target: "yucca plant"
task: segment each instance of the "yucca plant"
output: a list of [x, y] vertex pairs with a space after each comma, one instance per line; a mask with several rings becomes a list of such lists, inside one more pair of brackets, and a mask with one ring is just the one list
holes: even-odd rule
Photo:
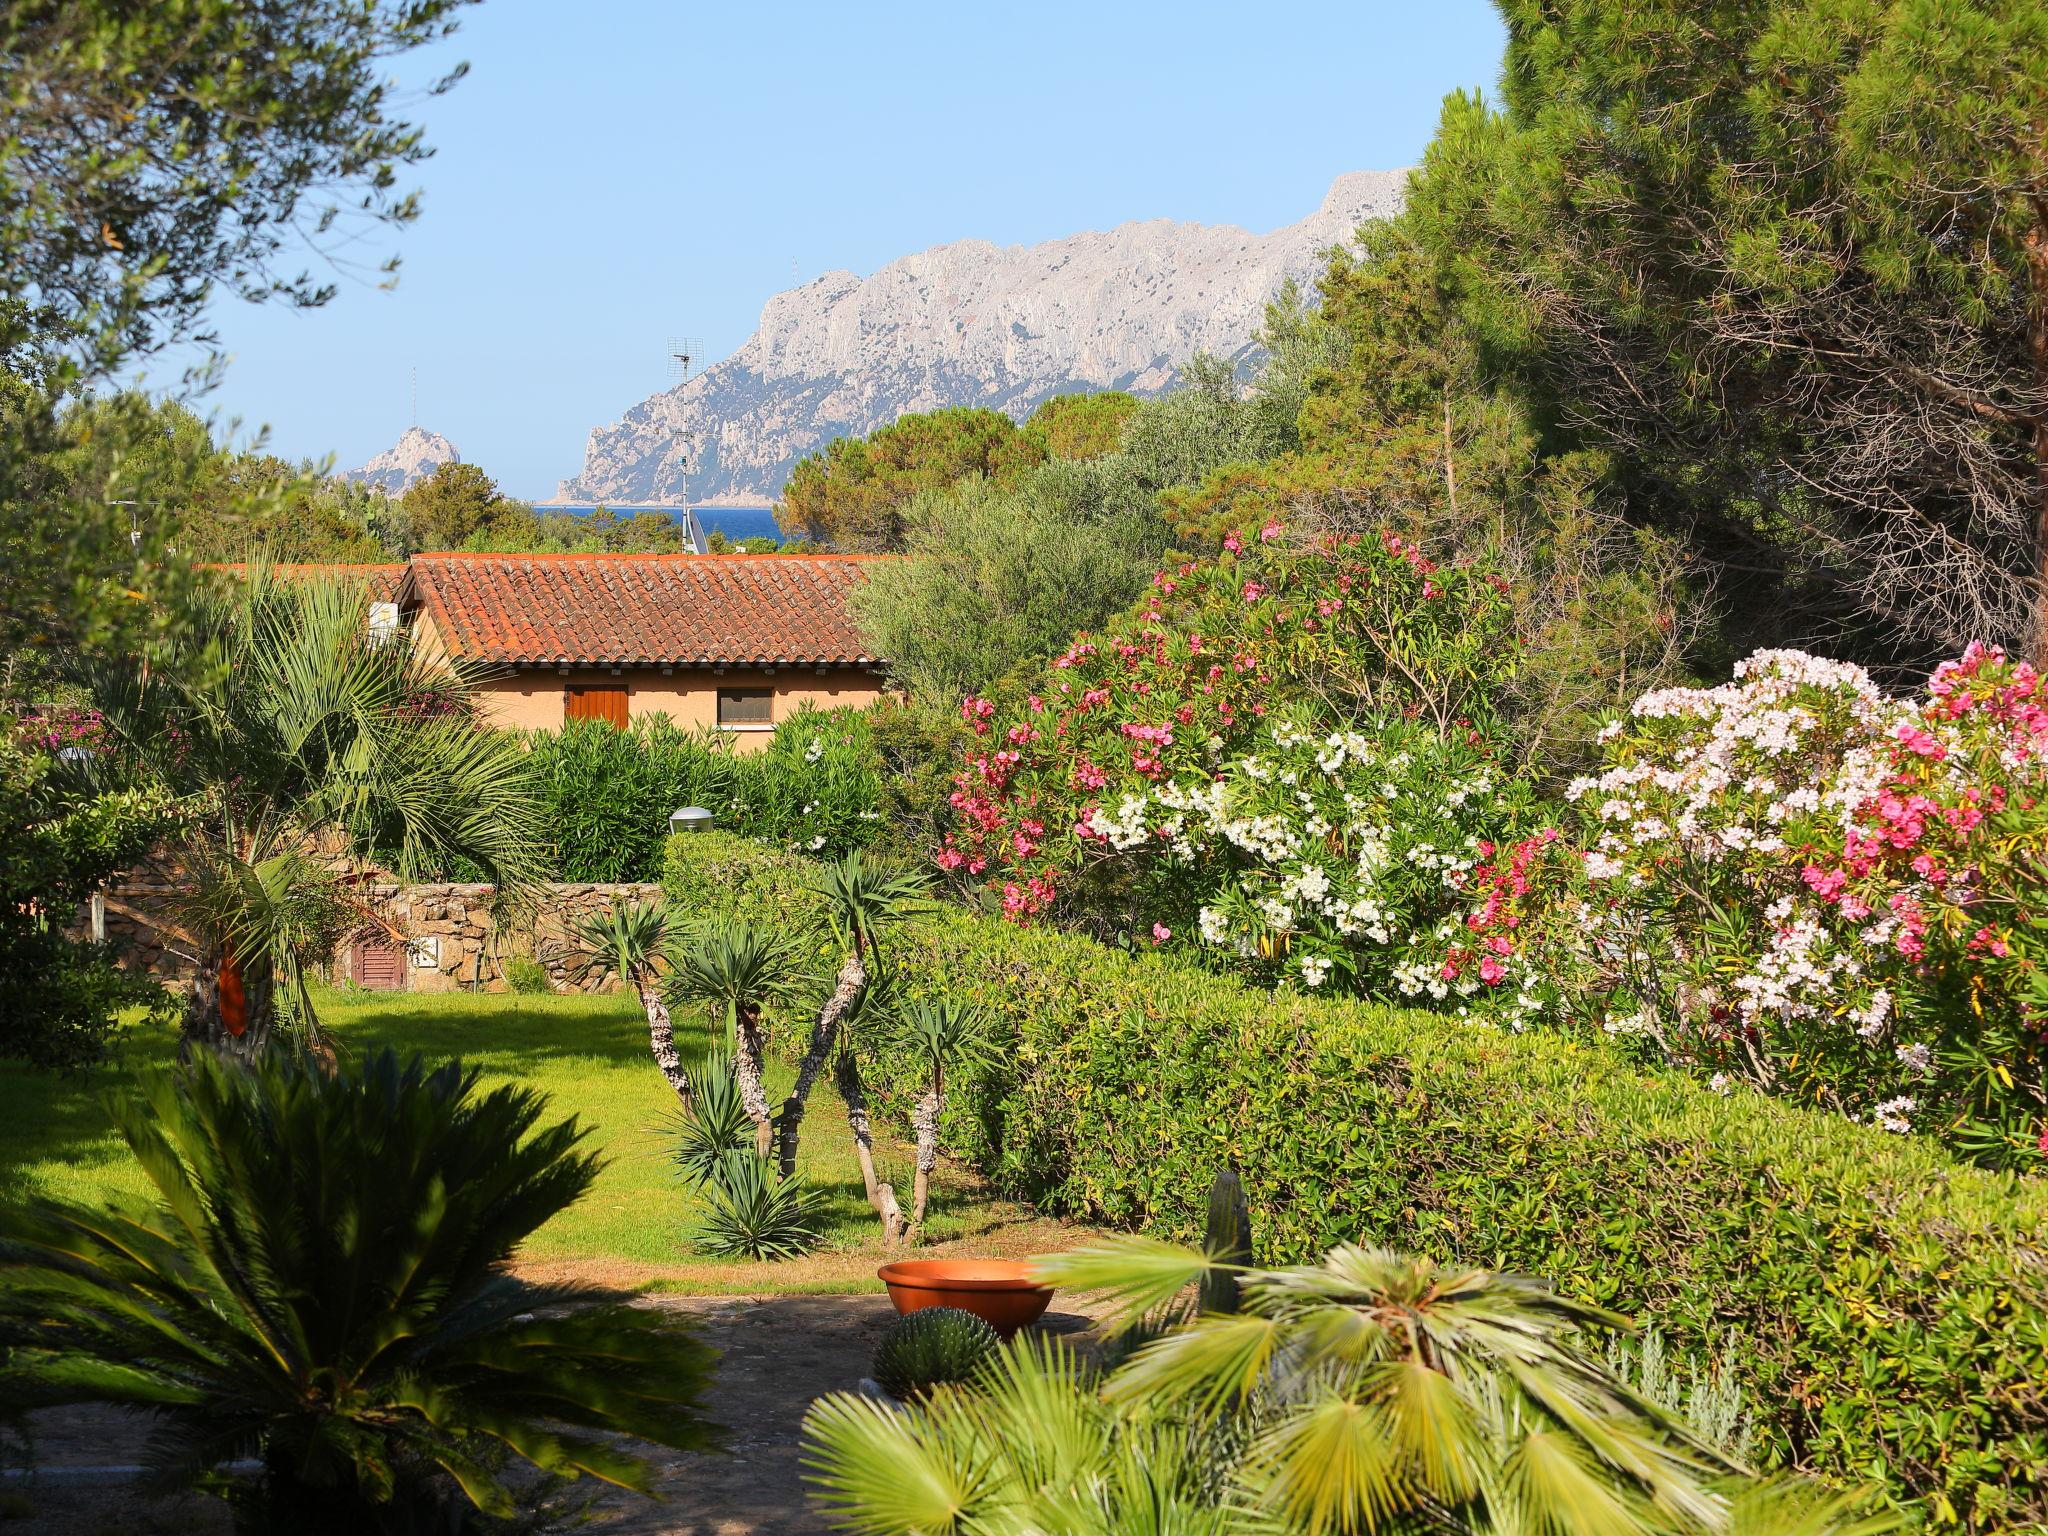
[[693, 1093], [684, 1107], [673, 1116], [666, 1129], [671, 1142], [669, 1154], [679, 1174], [694, 1186], [702, 1186], [714, 1177], [727, 1153], [750, 1148], [752, 1125], [737, 1088], [729, 1053], [713, 1050], [698, 1061], [692, 1072]]
[[965, 1070], [980, 1064], [986, 1057], [990, 1032], [986, 1014], [950, 999], [934, 1001], [919, 999], [900, 1011], [894, 1032], [896, 1048], [913, 1058], [925, 1082], [910, 1110], [916, 1153], [911, 1233], [922, 1231], [927, 1211], [931, 1175], [936, 1167], [948, 1069]]
[[846, 1045], [848, 1017], [875, 976], [880, 963], [879, 934], [910, 915], [926, 889], [921, 875], [891, 868], [855, 851], [820, 867], [810, 884], [823, 899], [845, 952], [832, 988], [820, 1007], [806, 1051], [799, 1062], [793, 1086], [778, 1116], [780, 1166], [785, 1176], [795, 1173], [801, 1125], [808, 1097], [833, 1051]]
[[[557, 1476], [590, 1476], [645, 1492], [650, 1469], [616, 1440], [618, 1433], [674, 1448], [706, 1448], [716, 1436], [701, 1414], [714, 1358], [675, 1317], [580, 1286], [525, 1286], [503, 1270], [520, 1241], [587, 1191], [599, 1167], [574, 1119], [543, 1125], [544, 1097], [517, 1087], [480, 1091], [476, 1074], [453, 1064], [430, 1070], [383, 1052], [334, 1077], [292, 1060], [239, 1069], [205, 1056], [145, 1079], [136, 1097], [112, 1106], [116, 1123], [154, 1192], [98, 1208], [46, 1203], [0, 1220], [0, 1395], [36, 1402], [100, 1401], [148, 1411], [154, 1425], [147, 1459], [160, 1483], [230, 1493], [242, 1507], [245, 1528], [312, 1535], [463, 1527], [465, 1509], [509, 1515], [515, 1502], [501, 1473], [509, 1459]], [[262, 1462], [253, 1487], [232, 1486], [215, 1468], [242, 1457]]]
[[352, 926], [391, 927], [360, 895], [374, 864], [411, 876], [460, 858], [479, 866], [506, 912], [536, 891], [546, 857], [538, 804], [519, 743], [476, 720], [465, 674], [415, 651], [403, 635], [385, 642], [369, 634], [367, 596], [359, 587], [315, 582], [279, 582], [259, 569], [223, 583], [203, 604], [178, 664], [155, 670], [82, 662], [78, 678], [103, 716], [112, 750], [95, 760], [95, 771], [163, 786], [191, 810], [149, 861], [176, 896], [168, 907], [167, 934], [196, 966], [187, 1009], [187, 1036], [235, 1056], [260, 1057], [283, 1022], [313, 1034], [314, 1013], [305, 978]]
[[675, 1002], [708, 1002], [722, 1017], [732, 1052], [733, 1070], [744, 1107], [755, 1127], [757, 1151], [764, 1158], [769, 1155], [773, 1126], [762, 1073], [766, 1049], [764, 1007], [791, 995], [801, 980], [798, 953], [791, 943], [746, 923], [724, 923], [710, 928], [672, 948], [668, 995]]
[[[1857, 1498], [1750, 1475], [1630, 1389], [1601, 1364], [1594, 1340], [1621, 1320], [1533, 1281], [1348, 1245], [1314, 1265], [1240, 1274], [1241, 1313], [1199, 1316], [1147, 1344], [1101, 1379], [1062, 1345], [1021, 1336], [981, 1370], [974, 1394], [943, 1388], [900, 1412], [842, 1393], [820, 1400], [805, 1420], [808, 1457], [821, 1502], [836, 1527], [866, 1536], [1045, 1530], [1080, 1536], [1186, 1531], [1226, 1536], [1325, 1536], [1325, 1532], [1468, 1533], [1481, 1536], [1869, 1536], [1899, 1522], [1856, 1514]], [[1129, 1238], [1038, 1263], [1039, 1279], [1111, 1296], [1113, 1330], [1156, 1318], [1217, 1267], [1208, 1255]]]
[[579, 982], [594, 982], [615, 974], [633, 988], [647, 1020], [652, 1058], [679, 1100], [687, 1107], [694, 1089], [676, 1046], [672, 1019], [661, 976], [672, 927], [666, 907], [659, 903], [623, 903], [572, 923], [569, 933], [579, 949], [569, 975]]
[[780, 1177], [770, 1162], [749, 1147], [724, 1153], [705, 1186], [709, 1201], [694, 1238], [698, 1249], [709, 1256], [767, 1261], [800, 1257], [817, 1243], [817, 1216], [822, 1197], [795, 1178]]

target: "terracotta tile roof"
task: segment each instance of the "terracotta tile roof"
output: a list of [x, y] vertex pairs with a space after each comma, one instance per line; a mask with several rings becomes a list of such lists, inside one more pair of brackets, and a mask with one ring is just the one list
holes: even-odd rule
[[776, 664], [873, 664], [849, 617], [845, 600], [869, 557], [749, 555], [499, 555], [438, 553], [414, 555], [401, 602], [426, 614], [454, 658], [503, 663], [706, 664], [756, 662]]
[[[270, 563], [266, 569], [275, 580], [298, 580], [363, 581], [367, 584], [369, 600], [373, 602], [395, 601], [408, 568], [403, 563]], [[253, 568], [249, 563], [221, 563], [212, 567], [240, 574]]]

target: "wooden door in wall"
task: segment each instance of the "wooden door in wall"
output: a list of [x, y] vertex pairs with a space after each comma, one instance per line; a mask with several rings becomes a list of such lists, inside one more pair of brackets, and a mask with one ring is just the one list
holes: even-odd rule
[[627, 687], [622, 684], [569, 684], [565, 690], [565, 720], [571, 721], [587, 719], [600, 720], [622, 729], [627, 723]]
[[351, 950], [351, 975], [356, 985], [369, 990], [403, 990], [405, 982], [405, 954], [383, 934], [370, 933], [357, 936]]

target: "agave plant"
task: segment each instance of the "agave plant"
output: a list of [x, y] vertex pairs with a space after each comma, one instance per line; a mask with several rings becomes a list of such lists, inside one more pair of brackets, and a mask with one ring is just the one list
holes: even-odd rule
[[846, 950], [831, 990], [822, 1003], [805, 1053], [799, 1062], [794, 1084], [778, 1116], [780, 1166], [785, 1177], [794, 1174], [799, 1146], [801, 1124], [809, 1094], [835, 1048], [843, 1048], [849, 1016], [876, 973], [880, 958], [879, 935], [883, 929], [908, 917], [925, 889], [922, 877], [877, 864], [856, 851], [821, 867], [811, 885], [824, 899], [833, 924]]
[[579, 982], [600, 981], [613, 974], [633, 987], [647, 1019], [651, 1051], [656, 1065], [683, 1105], [689, 1106], [694, 1088], [676, 1046], [671, 1015], [660, 976], [672, 928], [667, 909], [659, 903], [624, 903], [571, 924], [570, 934], [580, 950], [569, 974]]
[[[1201, 1315], [1145, 1345], [1105, 1378], [1060, 1344], [1021, 1337], [983, 1367], [974, 1392], [942, 1387], [900, 1412], [843, 1393], [820, 1400], [805, 1421], [812, 1478], [832, 1523], [862, 1536], [1044, 1530], [1082, 1536], [1181, 1531], [1227, 1536], [1321, 1536], [1331, 1532], [1482, 1533], [1488, 1536], [1860, 1536], [1897, 1528], [1891, 1516], [1858, 1516], [1856, 1497], [1758, 1477], [1722, 1456], [1607, 1370], [1587, 1342], [1622, 1321], [1529, 1280], [1346, 1245], [1317, 1265], [1240, 1273], [1240, 1313]], [[1130, 1238], [1039, 1263], [1041, 1280], [1110, 1294], [1114, 1329], [1157, 1317], [1217, 1266], [1208, 1255]]]
[[751, 1146], [752, 1125], [737, 1088], [729, 1052], [711, 1051], [698, 1061], [692, 1074], [693, 1091], [689, 1100], [667, 1127], [672, 1143], [669, 1154], [679, 1174], [694, 1186], [702, 1186], [714, 1178], [727, 1154]]
[[274, 581], [259, 569], [229, 583], [202, 605], [189, 654], [161, 670], [83, 663], [78, 679], [102, 713], [113, 749], [103, 757], [103, 772], [165, 787], [192, 810], [151, 858], [155, 871], [174, 892], [165, 932], [195, 963], [187, 1010], [187, 1037], [237, 1056], [260, 1057], [281, 1024], [314, 1027], [306, 974], [351, 927], [381, 927], [402, 938], [361, 896], [374, 864], [410, 875], [461, 857], [481, 866], [503, 910], [518, 906], [536, 890], [546, 852], [538, 807], [520, 745], [475, 720], [464, 674], [414, 650], [402, 635], [386, 641], [370, 636], [366, 593], [345, 585]]
[[694, 1238], [700, 1251], [712, 1256], [767, 1261], [799, 1257], [817, 1244], [817, 1216], [822, 1197], [794, 1178], [780, 1177], [770, 1162], [749, 1147], [723, 1153], [707, 1182], [708, 1205]]
[[765, 1056], [764, 1007], [791, 994], [800, 979], [797, 952], [790, 943], [745, 923], [729, 923], [711, 927], [691, 942], [675, 946], [668, 988], [672, 1000], [709, 1003], [723, 1015], [733, 1054], [733, 1072], [748, 1116], [755, 1126], [757, 1149], [761, 1157], [768, 1157], [773, 1128], [762, 1071]]
[[[183, 1071], [158, 1073], [112, 1112], [155, 1195], [95, 1209], [52, 1203], [8, 1215], [0, 1229], [0, 1395], [39, 1403], [95, 1400], [148, 1411], [154, 1424], [148, 1459], [161, 1483], [232, 1492], [251, 1528], [318, 1535], [460, 1526], [462, 1508], [509, 1515], [515, 1501], [500, 1473], [509, 1457], [554, 1476], [590, 1476], [645, 1492], [650, 1469], [618, 1443], [618, 1433], [674, 1448], [707, 1447], [716, 1437], [700, 1413], [714, 1359], [677, 1318], [578, 1286], [524, 1286], [502, 1269], [514, 1246], [589, 1189], [598, 1167], [575, 1120], [543, 1125], [544, 1097], [512, 1086], [481, 1093], [475, 1074], [452, 1064], [430, 1071], [384, 1052], [335, 1077], [287, 1059], [241, 1070], [201, 1054]], [[254, 1488], [229, 1488], [216, 1467], [243, 1457], [262, 1463]]]

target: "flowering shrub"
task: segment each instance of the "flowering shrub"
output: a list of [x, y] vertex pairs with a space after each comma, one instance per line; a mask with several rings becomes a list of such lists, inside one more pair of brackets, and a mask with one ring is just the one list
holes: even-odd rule
[[1570, 788], [1586, 817], [1584, 942], [1550, 949], [1544, 962], [1554, 986], [1579, 991], [1610, 1033], [1639, 1036], [1663, 1054], [1716, 1075], [1831, 1106], [1894, 1131], [1928, 1130], [1984, 1161], [2028, 1167], [2048, 1156], [2044, 1090], [2045, 944], [2032, 919], [2048, 908], [2048, 690], [2033, 668], [1975, 646], [1959, 661], [1942, 665], [1918, 702], [1886, 698], [1859, 668], [1788, 651], [1757, 653], [1722, 688], [1653, 691], [1603, 734], [1603, 770]]
[[1101, 637], [1082, 636], [1054, 661], [1036, 689], [1008, 706], [970, 696], [960, 708], [977, 739], [950, 795], [957, 823], [937, 856], [941, 867], [987, 888], [1013, 922], [1053, 913], [1145, 931], [1166, 912], [1193, 912], [1211, 874], [1189, 856], [1160, 860], [1186, 821], [1229, 775], [1225, 767], [1260, 743], [1273, 700], [1288, 699], [1292, 731], [1318, 736], [1366, 717], [1407, 720], [1457, 734], [1472, 734], [1513, 662], [1504, 585], [1467, 567], [1439, 567], [1401, 539], [1295, 538], [1271, 523], [1252, 540], [1229, 535], [1219, 555], [1160, 572], [1145, 603]]

